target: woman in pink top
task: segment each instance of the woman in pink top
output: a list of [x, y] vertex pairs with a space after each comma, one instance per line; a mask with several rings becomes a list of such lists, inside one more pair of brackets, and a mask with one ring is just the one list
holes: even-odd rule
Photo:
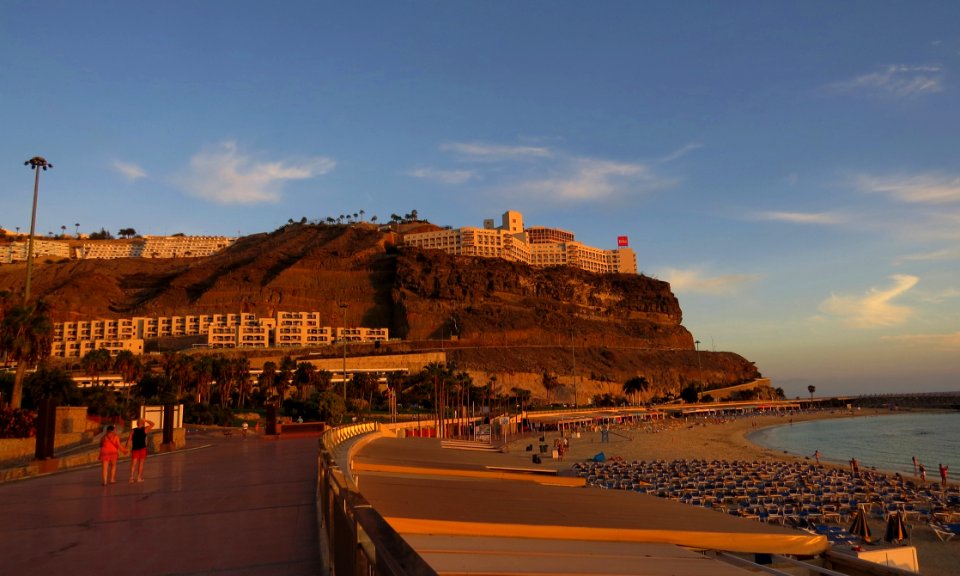
[[121, 444], [120, 438], [113, 425], [109, 425], [104, 435], [101, 440], [99, 458], [102, 464], [102, 483], [105, 487], [108, 482], [108, 477], [110, 483], [115, 483], [116, 469], [120, 452], [126, 453], [126, 449]]

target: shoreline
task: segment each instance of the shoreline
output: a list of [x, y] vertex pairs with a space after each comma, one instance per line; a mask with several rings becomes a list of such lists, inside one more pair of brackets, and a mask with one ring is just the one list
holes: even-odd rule
[[[626, 462], [660, 460], [669, 462], [675, 460], [728, 460], [812, 463], [813, 455], [802, 455], [765, 447], [751, 441], [747, 436], [765, 429], [800, 422], [845, 418], [857, 418], [903, 413], [903, 411], [875, 410], [860, 414], [838, 409], [832, 411], [739, 417], [730, 419], [716, 418], [661, 421], [639, 425], [635, 428], [610, 427], [609, 442], [601, 442], [601, 432], [592, 429], [570, 437], [570, 447], [562, 462], [552, 461], [547, 454], [543, 464], [566, 471], [575, 462], [589, 460], [602, 451], [607, 460], [620, 458]], [[955, 573], [955, 568], [960, 556], [960, 549], [939, 541], [926, 524], [919, 523], [912, 527], [910, 544], [916, 547], [922, 573], [926, 576], [944, 576]], [[507, 448], [511, 454], [520, 454], [527, 459], [525, 448], [536, 436], [527, 436], [508, 441]], [[883, 537], [885, 526], [874, 520], [870, 523], [876, 538]], [[550, 431], [545, 436], [545, 442], [552, 448], [554, 441], [561, 437], [557, 431]], [[821, 464], [826, 468], [847, 469], [847, 465], [821, 459]], [[864, 470], [892, 476], [893, 472], [879, 469], [865, 468]]]

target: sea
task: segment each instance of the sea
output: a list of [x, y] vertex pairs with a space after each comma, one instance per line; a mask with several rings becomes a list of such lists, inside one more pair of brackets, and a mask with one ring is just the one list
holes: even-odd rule
[[821, 461], [847, 465], [851, 458], [857, 458], [861, 468], [900, 473], [906, 477], [914, 474], [912, 459], [913, 455], [925, 466], [928, 481], [939, 481], [938, 466], [941, 462], [949, 467], [949, 480], [956, 481], [960, 476], [960, 412], [940, 413], [911, 412], [905, 413], [808, 421], [762, 429], [748, 435], [750, 441], [767, 448], [813, 459], [814, 451], [820, 450]]

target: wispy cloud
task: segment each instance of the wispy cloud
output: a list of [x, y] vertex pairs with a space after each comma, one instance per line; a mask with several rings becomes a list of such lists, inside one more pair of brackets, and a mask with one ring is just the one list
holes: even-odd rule
[[666, 163], [671, 162], [680, 158], [695, 150], [703, 147], [703, 145], [699, 143], [690, 143], [669, 154], [666, 156], [659, 159], [659, 163]]
[[862, 93], [897, 98], [907, 98], [939, 92], [943, 90], [942, 82], [943, 74], [940, 66], [888, 65], [876, 71], [860, 75], [852, 79], [835, 83], [831, 87], [842, 92]]
[[740, 292], [744, 286], [760, 280], [760, 275], [745, 275], [741, 274], [712, 276], [705, 275], [702, 271], [694, 269], [682, 269], [668, 268], [657, 275], [670, 283], [672, 290], [676, 293], [697, 293], [717, 295], [732, 295]]
[[666, 185], [668, 181], [655, 177], [647, 166], [640, 164], [618, 162], [585, 158], [573, 158], [556, 169], [556, 175], [547, 178], [522, 182], [514, 186], [515, 190], [535, 195], [539, 197], [565, 201], [598, 200], [609, 198], [636, 187], [651, 188]]
[[114, 160], [111, 165], [112, 169], [126, 178], [127, 180], [132, 181], [147, 177], [147, 173], [143, 168], [136, 164], [124, 162], [119, 160]]
[[909, 203], [942, 204], [960, 202], [960, 177], [927, 174], [904, 175], [881, 177], [866, 175], [861, 175], [856, 178], [856, 186], [863, 191], [888, 194], [898, 200]]
[[423, 168], [408, 171], [406, 174], [412, 177], [439, 182], [446, 184], [462, 184], [471, 180], [476, 176], [476, 172], [465, 170], [438, 170]]
[[946, 261], [960, 259], [960, 250], [956, 249], [944, 249], [930, 252], [905, 255], [895, 259], [895, 264], [901, 264], [905, 262], [930, 261]]
[[521, 160], [535, 158], [549, 158], [554, 154], [549, 148], [532, 146], [518, 146], [498, 145], [479, 143], [447, 143], [440, 146], [441, 150], [455, 153], [464, 160], [492, 162], [490, 161]]
[[192, 157], [187, 172], [176, 180], [188, 193], [204, 199], [223, 204], [250, 204], [279, 201], [283, 183], [287, 181], [309, 179], [330, 172], [337, 164], [331, 159], [319, 156], [294, 163], [261, 161], [239, 151], [235, 141], [227, 141], [218, 146], [200, 152]]
[[960, 332], [940, 334], [919, 334], [892, 336], [884, 337], [883, 340], [892, 341], [920, 348], [939, 350], [956, 350], [960, 351]]
[[856, 328], [879, 328], [899, 325], [907, 321], [914, 310], [910, 307], [894, 304], [893, 300], [905, 294], [918, 283], [919, 278], [909, 275], [892, 275], [893, 286], [884, 288], [873, 287], [863, 296], [859, 297], [833, 294], [820, 305], [820, 311], [839, 318], [847, 325]]
[[828, 212], [820, 213], [811, 213], [780, 211], [756, 212], [755, 218], [761, 220], [779, 221], [800, 224], [830, 225], [843, 223], [845, 218], [837, 214]]

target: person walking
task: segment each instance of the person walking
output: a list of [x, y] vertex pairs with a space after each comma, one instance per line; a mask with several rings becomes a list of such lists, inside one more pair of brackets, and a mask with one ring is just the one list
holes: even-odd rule
[[814, 455], [817, 466], [821, 464], [821, 454], [818, 449], [816, 449]]
[[921, 463], [919, 463], [918, 466], [920, 480], [925, 483], [926, 477], [926, 471], [925, 466]]
[[128, 452], [121, 444], [120, 438], [113, 425], [109, 425], [101, 439], [100, 446], [99, 458], [102, 468], [102, 485], [105, 486], [109, 483], [115, 483], [116, 472], [119, 454]]
[[941, 479], [941, 484], [942, 488], [946, 488], [947, 484], [948, 466], [945, 466], [943, 463], [939, 463], [939, 472]]
[[914, 455], [912, 459], [914, 474], [915, 478], [918, 474], [918, 461], [916, 456]]
[[139, 418], [137, 422], [137, 426], [133, 429], [127, 439], [126, 445], [130, 448], [131, 458], [130, 483], [139, 482], [143, 482], [143, 471], [145, 459], [147, 454], [146, 441], [148, 432], [154, 427], [154, 423], [143, 418]]

